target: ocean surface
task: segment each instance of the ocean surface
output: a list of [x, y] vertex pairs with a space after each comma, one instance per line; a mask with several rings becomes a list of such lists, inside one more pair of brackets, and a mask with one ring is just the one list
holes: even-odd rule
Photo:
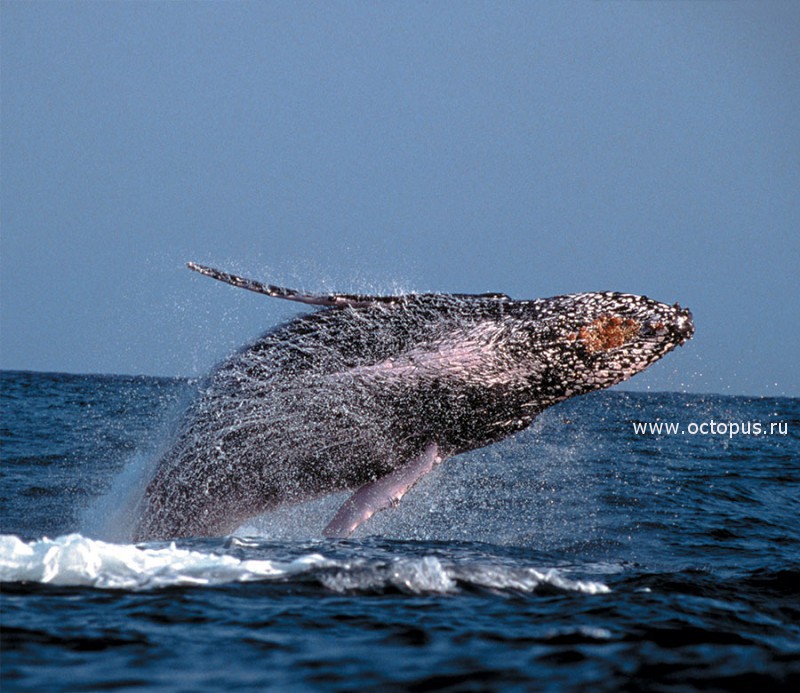
[[[341, 494], [256, 519], [227, 538], [129, 544], [123, 539], [130, 528], [126, 513], [152, 461], [164, 447], [195, 386], [186, 380], [2, 371], [2, 465], [0, 469], [0, 667], [3, 691], [165, 690], [466, 690], [800, 690], [800, 399], [606, 391], [575, 399], [544, 412], [529, 430], [495, 446], [448, 460], [408, 494], [398, 507], [374, 517], [347, 540], [323, 540], [321, 530], [346, 496]], [[633, 425], [677, 423], [679, 431], [636, 433]]]

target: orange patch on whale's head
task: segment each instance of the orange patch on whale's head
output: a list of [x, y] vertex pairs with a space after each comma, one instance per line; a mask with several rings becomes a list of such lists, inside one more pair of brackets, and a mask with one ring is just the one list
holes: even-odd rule
[[622, 318], [617, 316], [603, 315], [598, 318], [588, 325], [581, 327], [577, 334], [573, 333], [567, 336], [572, 341], [579, 340], [589, 352], [607, 351], [621, 346], [637, 335], [641, 327], [640, 323], [630, 318]]

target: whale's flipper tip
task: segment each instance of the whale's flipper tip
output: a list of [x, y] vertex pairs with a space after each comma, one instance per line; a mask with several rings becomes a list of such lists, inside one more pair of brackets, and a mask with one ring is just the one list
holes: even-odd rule
[[264, 283], [232, 274], [190, 261], [186, 263], [188, 268], [199, 273], [230, 285], [273, 297], [286, 299], [310, 305], [332, 307], [361, 307], [379, 303], [398, 303], [408, 297], [398, 296], [376, 296], [334, 293], [330, 294], [312, 294]]
[[443, 457], [436, 443], [430, 443], [419, 455], [389, 474], [359, 488], [342, 506], [323, 531], [323, 535], [328, 538], [346, 538], [360, 525], [380, 510], [396, 506], [408, 490], [442, 461]]

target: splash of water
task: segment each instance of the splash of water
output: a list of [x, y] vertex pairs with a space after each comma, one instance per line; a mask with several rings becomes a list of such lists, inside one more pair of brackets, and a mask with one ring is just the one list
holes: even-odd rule
[[454, 594], [466, 589], [487, 589], [498, 593], [571, 592], [594, 594], [610, 592], [602, 582], [569, 579], [560, 570], [481, 562], [476, 559], [468, 561], [450, 561], [434, 555], [365, 555], [361, 552], [343, 557], [327, 558], [315, 550], [290, 560], [274, 560], [267, 558], [242, 558], [242, 543], [233, 541], [233, 548], [240, 554], [193, 550], [171, 544], [160, 547], [108, 543], [72, 534], [52, 539], [45, 538], [27, 543], [12, 535], [0, 535], [0, 582], [30, 582], [66, 586], [87, 586], [103, 589], [142, 590], [180, 586], [206, 586], [240, 582], [301, 579], [305, 582], [314, 581], [326, 590], [337, 593], [380, 593], [388, 590], [412, 594]]

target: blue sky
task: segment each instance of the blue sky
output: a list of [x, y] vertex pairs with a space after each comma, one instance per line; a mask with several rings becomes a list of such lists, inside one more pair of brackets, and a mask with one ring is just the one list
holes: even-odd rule
[[632, 381], [631, 388], [799, 396], [800, 278], [800, 2], [659, 3], [571, 2], [309, 2], [197, 3], [3, 2], [0, 7], [2, 167], [0, 178], [0, 368], [58, 371], [198, 376], [232, 349], [299, 311], [298, 307], [224, 286], [183, 269], [189, 259], [306, 290], [504, 292], [521, 299], [610, 288], [692, 307], [698, 331], [693, 341]]

